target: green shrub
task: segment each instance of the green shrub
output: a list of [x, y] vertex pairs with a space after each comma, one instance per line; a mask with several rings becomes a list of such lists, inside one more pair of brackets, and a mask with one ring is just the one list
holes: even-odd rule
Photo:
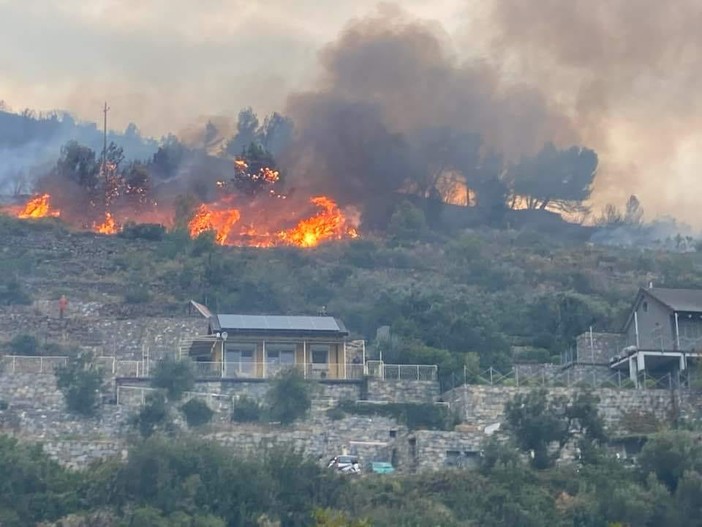
[[273, 381], [272, 385], [267, 394], [269, 408], [270, 418], [282, 424], [289, 424], [298, 419], [304, 416], [311, 406], [311, 385], [297, 370], [289, 369], [281, 372]]
[[326, 416], [330, 419], [335, 421], [343, 419], [347, 415], [342, 408], [337, 406], [331, 408], [326, 411]]
[[32, 301], [31, 297], [16, 278], [4, 278], [0, 283], [0, 305], [30, 305]]
[[153, 372], [151, 383], [152, 387], [165, 390], [169, 400], [179, 400], [185, 392], [193, 388], [195, 380], [195, 375], [190, 360], [176, 360], [172, 358], [168, 358], [158, 362]]
[[174, 430], [169, 409], [164, 396], [161, 392], [155, 392], [147, 397], [146, 403], [132, 419], [131, 424], [136, 427], [140, 434], [144, 438], [148, 438], [158, 431], [169, 433]]
[[232, 421], [241, 423], [246, 422], [257, 422], [261, 420], [263, 414], [263, 410], [261, 406], [257, 401], [246, 396], [242, 396], [235, 402], [231, 418]]
[[180, 409], [184, 416], [189, 427], [197, 427], [205, 425], [211, 421], [214, 413], [205, 402], [197, 399], [191, 399], [181, 406]]
[[91, 416], [95, 414], [100, 404], [100, 389], [103, 383], [103, 373], [94, 360], [94, 354], [87, 352], [81, 352], [70, 357], [65, 365], [57, 367], [55, 371], [57, 386], [64, 396], [69, 411], [85, 416]]
[[4, 400], [0, 400], [0, 411], [3, 411], [8, 409], [9, 408], [9, 404], [8, 402]]
[[145, 285], [129, 285], [125, 291], [123, 299], [125, 303], [130, 304], [139, 304], [146, 303], [150, 301], [151, 297], [150, 293], [148, 289]]
[[9, 346], [13, 354], [18, 355], [37, 355], [39, 350], [39, 344], [38, 340], [35, 336], [27, 334], [19, 334], [11, 339]]
[[149, 223], [141, 224], [127, 222], [122, 229], [118, 236], [128, 239], [142, 239], [152, 241], [161, 241], [164, 237], [166, 233], [166, 230], [164, 226], [160, 224], [153, 224]]

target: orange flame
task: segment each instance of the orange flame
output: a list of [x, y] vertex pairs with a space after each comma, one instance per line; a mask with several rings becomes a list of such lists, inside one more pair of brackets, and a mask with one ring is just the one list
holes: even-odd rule
[[31, 218], [56, 217], [60, 216], [60, 211], [51, 209], [50, 202], [50, 194], [42, 194], [31, 199], [26, 203], [22, 211], [17, 214], [17, 217], [22, 219]]
[[110, 212], [106, 212], [104, 221], [100, 225], [94, 226], [94, 232], [102, 234], [116, 234], [120, 231], [119, 227]]
[[318, 196], [311, 199], [312, 203], [322, 209], [316, 215], [300, 221], [294, 228], [279, 232], [278, 236], [283, 244], [305, 247], [314, 247], [323, 241], [336, 240], [348, 237], [354, 238], [359, 235], [355, 229], [348, 225], [346, 219], [334, 201], [324, 196]]
[[215, 210], [204, 204], [201, 204], [196, 211], [188, 226], [190, 235], [193, 238], [206, 231], [214, 231], [216, 242], [221, 245], [225, 245], [230, 232], [235, 223], [240, 219], [240, 212], [236, 209]]

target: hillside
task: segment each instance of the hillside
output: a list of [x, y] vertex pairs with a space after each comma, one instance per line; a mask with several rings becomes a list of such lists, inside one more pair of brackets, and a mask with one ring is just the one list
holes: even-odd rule
[[309, 249], [281, 248], [260, 249], [216, 246], [206, 233], [193, 241], [183, 232], [148, 234], [131, 228], [117, 237], [69, 231], [58, 221], [25, 222], [3, 216], [0, 226], [3, 312], [11, 312], [13, 303], [56, 299], [63, 293], [76, 302], [100, 302], [105, 317], [128, 314], [161, 315], [181, 313], [188, 299], [200, 300], [218, 312], [309, 314], [323, 309], [342, 318], [353, 334], [373, 342], [378, 326], [390, 325], [393, 339], [383, 344], [387, 362], [439, 363], [444, 373], [462, 368], [466, 352], [478, 353], [482, 367], [508, 368], [513, 359], [510, 346], [520, 346], [522, 360], [558, 361], [559, 355], [573, 345], [573, 337], [591, 327], [603, 331], [619, 328], [637, 288], [652, 281], [660, 286], [702, 287], [702, 259], [699, 254], [617, 248], [559, 241], [533, 231], [477, 229], [460, 231], [450, 236], [420, 228], [413, 231], [393, 224], [383, 237], [371, 235]]

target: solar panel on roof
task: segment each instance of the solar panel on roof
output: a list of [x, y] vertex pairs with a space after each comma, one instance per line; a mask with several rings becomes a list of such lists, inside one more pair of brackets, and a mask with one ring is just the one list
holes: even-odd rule
[[276, 330], [280, 331], [284, 330], [295, 331], [340, 331], [345, 332], [345, 328], [341, 327], [334, 317], [288, 316], [275, 315], [275, 316], [222, 314], [217, 315], [220, 327], [224, 329], [247, 330]]

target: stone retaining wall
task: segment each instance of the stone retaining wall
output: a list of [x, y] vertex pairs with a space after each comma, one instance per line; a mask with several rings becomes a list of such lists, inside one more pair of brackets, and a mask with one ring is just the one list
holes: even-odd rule
[[438, 381], [425, 381], [385, 380], [372, 377], [368, 379], [368, 392], [367, 396], [368, 400], [381, 402], [424, 403], [428, 403], [438, 401], [440, 394], [440, 390]]

